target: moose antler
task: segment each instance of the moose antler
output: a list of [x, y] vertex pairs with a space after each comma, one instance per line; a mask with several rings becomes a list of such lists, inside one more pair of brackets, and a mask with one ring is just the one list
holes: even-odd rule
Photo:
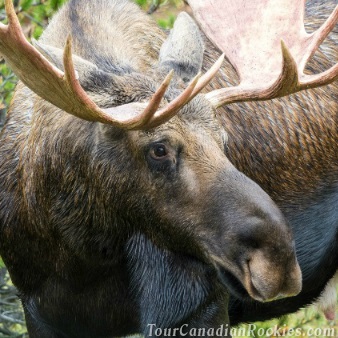
[[213, 91], [205, 96], [217, 107], [229, 103], [238, 101], [261, 100], [284, 96], [305, 89], [324, 85], [333, 82], [338, 76], [338, 68], [337, 64], [321, 74], [313, 75], [304, 75], [304, 70], [308, 61], [335, 25], [338, 19], [338, 5], [324, 24], [315, 32], [311, 34], [306, 33], [304, 26], [304, 9], [306, 0], [187, 0], [204, 32], [217, 47], [225, 53], [240, 77], [240, 85]]
[[[150, 101], [145, 103], [135, 102], [107, 109], [101, 109], [93, 102], [82, 88], [77, 78], [72, 59], [71, 38], [68, 38], [64, 53], [64, 73], [53, 65], [34, 47], [27, 41], [23, 33], [13, 5], [12, 0], [5, 0], [5, 4], [8, 21], [8, 25], [0, 24], [0, 52], [8, 64], [20, 79], [32, 90], [41, 97], [68, 113], [89, 121], [95, 121], [113, 125], [117, 127], [130, 130], [137, 129], [146, 129], [155, 127], [169, 120], [209, 82], [215, 74], [215, 66], [199, 80], [200, 75], [196, 76], [182, 93], [165, 107], [158, 111], [159, 106], [172, 78], [173, 72], [170, 72], [153, 96]], [[219, 69], [222, 62], [221, 57], [217, 64]]]

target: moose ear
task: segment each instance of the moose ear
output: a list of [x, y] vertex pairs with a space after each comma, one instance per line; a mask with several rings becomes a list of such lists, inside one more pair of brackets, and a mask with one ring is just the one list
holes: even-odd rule
[[201, 69], [203, 60], [204, 48], [204, 43], [198, 27], [191, 17], [187, 13], [183, 12], [178, 15], [178, 16], [172, 29], [169, 36], [162, 46], [160, 52], [160, 67], [169, 70], [174, 69], [175, 73], [182, 78], [183, 81], [188, 82], [195, 76], [196, 76]]
[[[64, 71], [63, 58], [64, 50], [59, 48], [44, 44], [38, 41], [33, 39], [32, 42], [35, 48], [53, 64], [59, 69]], [[90, 72], [97, 71], [98, 67], [94, 64], [78, 56], [73, 54], [72, 56], [74, 67], [78, 74], [81, 79], [83, 74]]]

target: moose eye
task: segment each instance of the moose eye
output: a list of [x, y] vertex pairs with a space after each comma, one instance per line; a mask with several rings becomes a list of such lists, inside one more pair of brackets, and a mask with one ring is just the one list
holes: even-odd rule
[[168, 154], [168, 150], [165, 144], [160, 143], [153, 145], [153, 146], [150, 151], [150, 155], [153, 159], [158, 160], [160, 160], [166, 158]]
[[147, 151], [146, 155], [146, 159], [150, 170], [156, 175], [160, 175], [161, 178], [163, 175], [167, 178], [174, 178], [176, 171], [177, 173], [178, 165], [179, 149], [173, 147], [170, 143], [160, 142], [155, 142], [150, 144], [146, 151]]

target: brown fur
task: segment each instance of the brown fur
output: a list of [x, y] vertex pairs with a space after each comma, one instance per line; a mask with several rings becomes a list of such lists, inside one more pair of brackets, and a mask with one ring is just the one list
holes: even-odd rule
[[[227, 154], [236, 167], [260, 184], [273, 198], [281, 204], [298, 203], [305, 204], [309, 202], [305, 197], [311, 199], [325, 184], [336, 180], [338, 156], [335, 146], [338, 142], [337, 127], [338, 120], [337, 109], [337, 82], [328, 86], [310, 90], [267, 102], [251, 102], [231, 105], [221, 108], [218, 115], [229, 135], [229, 145]], [[337, 31], [336, 27], [333, 33], [329, 36], [308, 66], [312, 73], [319, 73], [327, 69], [338, 61], [335, 42]], [[320, 26], [333, 8], [334, 1], [330, 3], [314, 6], [308, 14], [306, 28], [312, 32]], [[217, 88], [230, 85], [222, 79], [237, 79], [234, 69], [228, 66], [222, 70], [222, 74], [206, 91]], [[215, 59], [215, 51], [211, 45], [207, 47], [205, 69], [209, 67]]]

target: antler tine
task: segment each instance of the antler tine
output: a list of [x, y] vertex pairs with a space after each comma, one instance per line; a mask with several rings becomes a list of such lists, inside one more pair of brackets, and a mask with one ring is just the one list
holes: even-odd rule
[[299, 62], [300, 74], [300, 81], [299, 90], [318, 87], [328, 84], [332, 82], [338, 78], [338, 63], [322, 73], [313, 75], [304, 74], [304, 70], [308, 61], [314, 54], [321, 44], [329, 34], [335, 26], [338, 21], [338, 4], [334, 10], [329, 17], [321, 27], [316, 31], [309, 35], [306, 41], [308, 45], [307, 48], [302, 48], [303, 56]]
[[8, 26], [12, 29], [22, 30], [21, 29], [20, 23], [16, 14], [14, 6], [11, 0], [5, 0], [5, 4], [6, 12], [8, 20]]
[[65, 81], [70, 89], [74, 93], [74, 98], [78, 104], [84, 104], [86, 108], [83, 112], [81, 117], [89, 121], [95, 120], [93, 115], [94, 111], [101, 122], [103, 122], [110, 119], [105, 113], [98, 108], [96, 104], [92, 101], [90, 99], [85, 92], [78, 81], [72, 58], [72, 39], [70, 34], [67, 39], [64, 51], [64, 55], [63, 59], [65, 74], [64, 72], [64, 77]]
[[139, 125], [137, 125], [134, 127], [145, 128], [158, 109], [163, 97], [169, 86], [174, 74], [174, 70], [171, 70], [162, 83], [151, 99], [146, 109], [144, 110], [143, 115], [140, 120], [142, 123]]
[[206, 94], [206, 98], [217, 108], [224, 104], [228, 104], [236, 102], [242, 102], [256, 100], [263, 100], [269, 97], [284, 96], [298, 90], [295, 89], [299, 86], [297, 65], [294, 59], [283, 40], [282, 39], [281, 44], [283, 62], [282, 71], [277, 79], [263, 90], [263, 89], [254, 87], [256, 85], [251, 84], [233, 87], [224, 88], [210, 92], [211, 93]]
[[142, 129], [147, 128], [148, 123], [156, 112], [172, 78], [173, 72], [170, 72], [149, 102], [135, 102], [107, 109], [100, 109], [88, 96], [79, 83], [73, 63], [72, 56], [71, 38], [68, 37], [64, 52], [64, 73], [53, 65], [35, 48], [27, 41], [23, 33], [12, 2], [11, 0], [5, 0], [6, 12], [8, 17], [9, 25], [0, 24], [0, 52], [4, 57], [7, 63], [23, 82], [33, 91], [41, 97], [63, 110], [73, 115], [89, 121], [94, 121], [109, 124], [124, 129]]
[[199, 80], [191, 95], [191, 99], [193, 98], [201, 92], [209, 83], [215, 76], [221, 67], [223, 63], [225, 56], [224, 52], [213, 65]]
[[[160, 86], [147, 104], [144, 108], [142, 103], [140, 103], [142, 109], [142, 113], [138, 114], [135, 118], [128, 121], [129, 128], [134, 130], [149, 129], [151, 128], [150, 122], [159, 107], [165, 93], [171, 82], [174, 73], [173, 69], [166, 77]], [[125, 106], [127, 108], [128, 104], [117, 108], [116, 107], [107, 109], [108, 112], [113, 111], [116, 115], [116, 109], [120, 109], [123, 114]], [[131, 105], [135, 105], [133, 102]]]
[[189, 102], [205, 88], [208, 84], [214, 77], [217, 73], [221, 67], [224, 60], [225, 55], [223, 53], [219, 58], [207, 72], [202, 76], [200, 72], [190, 83], [186, 89], [174, 100], [166, 107], [154, 115], [153, 119], [150, 122], [149, 127], [153, 128], [169, 120], [176, 114], [178, 110]]
[[189, 102], [192, 98], [191, 96], [198, 82], [201, 77], [201, 72], [195, 76], [195, 77], [181, 94], [172, 101], [164, 108], [157, 112], [149, 122], [147, 128], [153, 128], [158, 126], [164, 123], [173, 117], [178, 111], [181, 108]]
[[[100, 119], [101, 122], [112, 124], [118, 127], [131, 130], [146, 128], [149, 121], [156, 112], [166, 91], [169, 86], [173, 76], [173, 70], [168, 74], [149, 102], [150, 103], [132, 103], [103, 110], [97, 107], [95, 103], [89, 98], [81, 86], [77, 78], [72, 59], [72, 48], [71, 37], [69, 35], [64, 52], [64, 59], [65, 79], [74, 92], [76, 98], [91, 110], [89, 116], [84, 119], [90, 120], [92, 115], [91, 112], [95, 112], [95, 116], [96, 120]], [[125, 120], [129, 115], [127, 110], [134, 108], [140, 108], [135, 110], [136, 116]], [[120, 120], [112, 118], [112, 115], [116, 115], [120, 116]], [[141, 113], [139, 113], [139, 109], [143, 109]]]
[[[328, 84], [338, 78], [338, 65], [320, 74], [312, 75], [303, 74], [307, 62], [332, 29], [338, 20], [338, 5], [321, 28], [312, 34], [307, 34], [304, 27], [304, 10], [305, 0], [253, 0], [249, 2], [245, 0], [188, 0], [195, 15], [205, 33], [215, 45], [225, 53], [240, 77], [240, 83], [237, 87], [225, 88], [210, 93], [206, 96], [216, 107], [236, 101], [259, 100], [265, 100], [290, 94], [308, 88], [312, 88]], [[278, 53], [281, 39], [285, 41], [282, 45], [282, 52]]]
[[336, 24], [338, 20], [338, 5], [337, 5], [334, 10], [322, 26], [316, 31], [309, 35], [308, 39], [309, 43], [308, 42], [308, 47], [304, 53], [304, 57], [302, 58], [302, 62], [300, 62], [300, 66], [304, 69], [308, 61], [319, 47], [332, 30]]
[[12, 2], [11, 0], [5, 0], [5, 6], [8, 19], [8, 25], [0, 24], [0, 52], [14, 72], [26, 83], [31, 83], [36, 81], [36, 78], [32, 79], [26, 76], [25, 69], [29, 69], [31, 65], [31, 59], [34, 59], [35, 66], [44, 67], [47, 73], [54, 73], [60, 80], [64, 74], [48, 62], [40, 53], [36, 53], [36, 51], [27, 41], [23, 33]]
[[218, 61], [200, 80], [200, 73], [182, 93], [164, 108], [157, 112], [160, 104], [173, 76], [173, 72], [169, 73], [149, 102], [135, 102], [107, 109], [101, 109], [94, 103], [80, 85], [73, 63], [71, 36], [68, 37], [64, 51], [64, 73], [52, 64], [35, 48], [27, 41], [23, 33], [13, 5], [12, 0], [5, 0], [6, 10], [8, 16], [9, 26], [0, 24], [0, 51], [9, 65], [22, 81], [32, 90], [41, 97], [63, 110], [85, 120], [110, 124], [119, 128], [131, 130], [138, 129], [150, 129], [167, 121], [175, 115], [181, 107], [187, 103], [204, 88], [213, 77], [221, 65], [222, 56]]
[[336, 64], [329, 69], [319, 74], [311, 75], [305, 75], [306, 79], [301, 82], [299, 89], [300, 90], [319, 87], [319, 86], [323, 86], [329, 84], [338, 79], [338, 64]]

